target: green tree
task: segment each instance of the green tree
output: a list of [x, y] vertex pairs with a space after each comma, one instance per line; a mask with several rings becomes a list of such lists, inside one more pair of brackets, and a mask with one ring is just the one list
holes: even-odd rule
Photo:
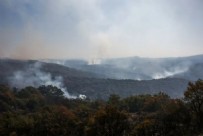
[[62, 90], [56, 87], [51, 85], [46, 86], [42, 85], [44, 86], [41, 86], [38, 88], [43, 95], [48, 96], [59, 97], [63, 97], [63, 93], [64, 94]]
[[86, 135], [89, 136], [125, 136], [129, 127], [128, 116], [125, 112], [120, 111], [116, 108], [111, 106], [106, 106], [108, 107], [102, 108], [96, 112], [96, 114], [91, 117], [90, 117], [89, 121], [88, 126], [86, 129]]
[[145, 100], [142, 110], [146, 112], [155, 112], [161, 110], [162, 106], [168, 102], [170, 97], [164, 93], [161, 92], [159, 93], [149, 97], [146, 99]]
[[9, 87], [4, 85], [0, 85], [0, 112], [3, 112], [13, 110], [15, 107], [15, 97], [13, 93], [11, 91]]
[[109, 105], [110, 103], [110, 105], [118, 107], [120, 103], [120, 96], [115, 94], [111, 94], [113, 95], [110, 95], [108, 102]]
[[134, 136], [151, 136], [156, 135], [155, 129], [156, 123], [157, 122], [153, 119], [150, 119], [146, 117], [142, 119], [142, 122], [137, 123], [134, 128], [133, 127], [131, 134], [129, 135]]
[[189, 127], [191, 119], [189, 114], [188, 109], [183, 101], [182, 101], [178, 99], [172, 99], [162, 106], [162, 111], [160, 111], [158, 115], [159, 127], [162, 131], [163, 134], [166, 135], [175, 136], [173, 135], [183, 136], [187, 136], [185, 135], [189, 134]]
[[39, 112], [34, 115], [35, 123], [32, 134], [34, 135], [41, 136], [67, 136], [65, 135], [72, 136], [78, 136], [82, 135], [81, 132], [82, 131], [83, 131], [80, 127], [79, 121], [78, 120], [74, 113], [69, 110], [64, 106], [59, 106], [59, 105], [57, 106], [52, 106], [44, 108], [43, 110]]
[[197, 80], [195, 83], [189, 82], [187, 90], [184, 94], [185, 97], [184, 98], [187, 103], [188, 103], [191, 109], [194, 114], [195, 119], [198, 126], [197, 126], [200, 131], [203, 127], [203, 80]]

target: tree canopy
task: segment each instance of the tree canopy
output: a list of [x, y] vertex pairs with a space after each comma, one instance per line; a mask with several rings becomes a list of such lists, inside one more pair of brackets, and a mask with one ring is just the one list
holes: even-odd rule
[[59, 135], [62, 136], [156, 136], [189, 136], [202, 134], [203, 110], [202, 108], [203, 104], [203, 84], [202, 80], [197, 80], [199, 81], [189, 83], [187, 89], [184, 94], [184, 99], [178, 99], [170, 98], [168, 95], [161, 92], [156, 94], [137, 95], [123, 98], [115, 94], [112, 94], [107, 101], [99, 100], [93, 100], [87, 99], [83, 100], [79, 99], [68, 99], [63, 96], [63, 92], [59, 89], [53, 86], [42, 86], [38, 88], [29, 87], [19, 90], [13, 89], [8, 86], [0, 85], [0, 136], [45, 136], [43, 135], [51, 136]]

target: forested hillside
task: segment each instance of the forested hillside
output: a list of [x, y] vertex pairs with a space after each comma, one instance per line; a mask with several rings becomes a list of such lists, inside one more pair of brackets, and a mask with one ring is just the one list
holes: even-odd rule
[[153, 58], [131, 57], [122, 58], [106, 59], [93, 59], [88, 61], [80, 60], [43, 60], [43, 61], [51, 63], [55, 63], [69, 67], [88, 72], [94, 73], [106, 78], [117, 79], [123, 79], [144, 80], [159, 79], [173, 77], [179, 78], [183, 78], [187, 80], [192, 80], [194, 81], [200, 79], [198, 78], [203, 78], [203, 72], [198, 69], [202, 69], [203, 65], [203, 55], [195, 55], [197, 56], [181, 57], [158, 58]]
[[74, 95], [78, 95], [83, 94], [92, 99], [107, 99], [111, 93], [117, 94], [123, 97], [126, 97], [131, 95], [144, 94], [148, 93], [153, 94], [159, 92], [164, 92], [173, 97], [182, 97], [183, 92], [186, 90], [186, 87], [189, 80], [178, 78], [171, 78], [152, 80], [145, 80], [141, 81], [133, 80], [129, 80], [125, 79], [121, 80], [102, 78], [101, 79], [101, 75], [94, 74], [90, 72], [86, 72], [79, 70], [56, 64], [50, 63], [44, 63], [36, 61], [30, 61], [8, 60], [0, 60], [0, 83], [7, 84], [14, 87], [20, 88], [20, 89], [27, 86], [31, 86], [38, 87], [41, 85], [53, 85], [60, 84], [60, 86], [67, 89], [67, 91]]
[[69, 99], [65, 98], [61, 90], [53, 86], [41, 86], [37, 88], [31, 87], [27, 87], [20, 90], [12, 89], [9, 87], [4, 85], [0, 85], [0, 136], [42, 136], [46, 135], [50, 136], [54, 136], [58, 135], [63, 136], [150, 136], [154, 135], [161, 136], [195, 136], [200, 135], [203, 131], [203, 80], [199, 80], [194, 83], [189, 83], [188, 88], [184, 94], [184, 99], [175, 99], [171, 98], [166, 94], [161, 92], [153, 95], [149, 94], [141, 95], [136, 95], [125, 98], [120, 98], [118, 95], [112, 94], [107, 101], [98, 100], [80, 99]]

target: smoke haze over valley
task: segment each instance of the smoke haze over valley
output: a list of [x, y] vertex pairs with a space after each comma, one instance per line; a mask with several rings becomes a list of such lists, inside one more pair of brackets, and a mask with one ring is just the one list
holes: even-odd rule
[[180, 78], [184, 78], [186, 75], [188, 80], [196, 80], [203, 77], [203, 72], [200, 72], [200, 70], [194, 70], [203, 66], [203, 55], [197, 55], [197, 56], [173, 58], [152, 58], [130, 57], [126, 58], [108, 59], [94, 59], [89, 61], [81, 60], [41, 60], [45, 62], [60, 64], [61, 65], [62, 65], [80, 70], [93, 73], [100, 75], [105, 78], [122, 79], [146, 80], [156, 79], [169, 78], [175, 77]]
[[56, 87], [62, 90], [63, 92], [65, 97], [68, 98], [74, 99], [78, 97], [74, 96], [71, 96], [68, 92], [66, 88], [64, 86], [63, 82], [63, 78], [60, 76], [52, 77], [51, 73], [47, 73], [40, 70], [42, 66], [41, 67], [42, 63], [38, 62], [35, 63], [30, 65], [23, 71], [19, 70], [20, 71], [15, 71], [12, 76], [8, 77], [8, 84], [9, 82], [10, 86], [20, 88], [18, 89], [22, 89], [28, 86], [39, 87], [44, 85], [46, 86], [51, 85]]
[[0, 136], [203, 136], [203, 0], [0, 0]]
[[66, 97], [71, 98], [75, 98], [81, 96], [87, 97], [93, 99], [107, 99], [110, 94], [118, 94], [124, 97], [132, 95], [139, 94], [164, 92], [173, 97], [181, 97], [186, 88], [189, 81], [194, 81], [203, 78], [203, 55], [196, 56], [175, 58], [145, 58], [135, 57], [112, 59], [100, 59], [91, 61], [96, 63], [90, 63], [89, 61], [81, 60], [39, 60], [42, 62], [36, 61], [24, 61], [5, 59], [0, 60], [0, 74], [1, 78], [0, 83], [5, 83], [15, 87], [22, 88], [28, 86], [33, 86], [38, 87], [41, 85], [52, 85], [58, 87], [64, 92]]
[[106, 99], [110, 94], [115, 93], [126, 96], [143, 93], [155, 93], [160, 91], [164, 91], [174, 97], [181, 97], [182, 92], [186, 89], [187, 81], [194, 81], [203, 78], [203, 45], [203, 0], [145, 0], [85, 0], [17, 0], [0, 0], [0, 77], [1, 75], [0, 83], [9, 85], [13, 87], [23, 88], [27, 86], [31, 86], [38, 87], [42, 85], [53, 85], [61, 89], [67, 97], [75, 97], [83, 94], [94, 99], [100, 97]]

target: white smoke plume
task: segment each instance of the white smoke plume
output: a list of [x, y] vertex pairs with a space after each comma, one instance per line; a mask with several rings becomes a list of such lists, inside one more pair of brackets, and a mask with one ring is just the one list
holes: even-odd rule
[[172, 70], [174, 71], [169, 71], [165, 70], [164, 72], [160, 73], [156, 73], [152, 75], [152, 79], [160, 79], [169, 77], [179, 74], [183, 73], [188, 71], [189, 68], [187, 66], [186, 68], [178, 69]]
[[46, 85], [51, 85], [56, 87], [62, 90], [63, 92], [65, 97], [68, 98], [72, 99], [76, 99], [78, 97], [69, 94], [66, 88], [63, 84], [63, 78], [61, 76], [53, 77], [52, 79], [52, 75], [49, 73], [45, 72], [41, 70], [40, 69], [42, 65], [40, 62], [36, 62], [28, 67], [25, 71], [18, 71], [14, 72], [13, 76], [11, 77], [9, 77], [10, 85], [14, 87], [21, 88], [28, 86], [38, 87], [42, 85], [48, 86]]

